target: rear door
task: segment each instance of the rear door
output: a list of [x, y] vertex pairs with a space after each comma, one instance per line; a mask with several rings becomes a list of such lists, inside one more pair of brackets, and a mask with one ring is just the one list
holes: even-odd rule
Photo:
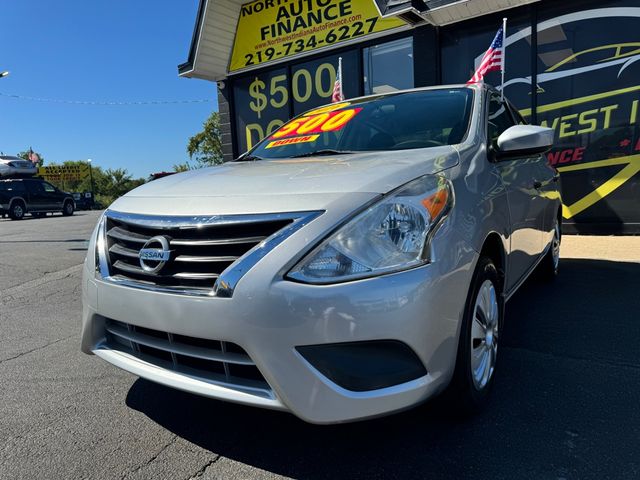
[[38, 211], [47, 210], [49, 202], [44, 190], [40, 181], [32, 180], [25, 180], [24, 182], [27, 188], [28, 192], [27, 206], [27, 210], [32, 211]]
[[[542, 230], [544, 214], [544, 205], [537, 187], [538, 157], [523, 157], [503, 160], [496, 163], [497, 170], [500, 174], [506, 189], [511, 222], [510, 252], [507, 267], [507, 290], [511, 290], [535, 263], [542, 250]], [[489, 101], [488, 118], [488, 141], [495, 149], [498, 137], [507, 129], [517, 124], [509, 108], [501, 99], [499, 95], [492, 94]]]

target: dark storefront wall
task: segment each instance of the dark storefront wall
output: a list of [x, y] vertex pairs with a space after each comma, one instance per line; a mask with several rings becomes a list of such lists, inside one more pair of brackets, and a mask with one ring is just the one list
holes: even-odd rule
[[[556, 144], [548, 160], [559, 169], [562, 175], [565, 224], [569, 230], [614, 233], [640, 230], [640, 26], [640, 11], [636, 0], [584, 1], [569, 2], [545, 1], [508, 11], [506, 94], [529, 121], [555, 128]], [[397, 88], [466, 82], [473, 72], [474, 66], [490, 43], [504, 16], [504, 12], [438, 29], [428, 26], [362, 43], [356, 47], [337, 49], [334, 53], [288, 63], [278, 68], [264, 69], [231, 79], [221, 96], [221, 107], [227, 98], [231, 100], [236, 155], [248, 149], [293, 116], [330, 101], [338, 58], [342, 56], [344, 89], [347, 98]], [[495, 72], [488, 75], [487, 83], [500, 85], [500, 74]], [[531, 26], [537, 24], [539, 32], [532, 31]]]

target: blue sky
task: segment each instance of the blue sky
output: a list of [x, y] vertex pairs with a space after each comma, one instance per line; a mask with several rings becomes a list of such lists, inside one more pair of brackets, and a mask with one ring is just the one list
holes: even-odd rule
[[91, 158], [94, 164], [107, 168], [125, 168], [136, 177], [145, 177], [150, 173], [170, 169], [173, 164], [187, 160], [186, 145], [189, 137], [198, 132], [211, 111], [217, 110], [215, 83], [177, 77], [177, 65], [187, 59], [198, 4], [196, 0], [3, 0], [0, 4], [0, 71], [9, 70], [11, 75], [0, 79], [0, 93], [73, 101], [131, 101], [212, 99], [209, 103], [175, 105], [113, 106], [71, 105], [12, 99], [0, 95], [0, 151], [10, 155], [32, 147], [43, 154], [47, 163]]

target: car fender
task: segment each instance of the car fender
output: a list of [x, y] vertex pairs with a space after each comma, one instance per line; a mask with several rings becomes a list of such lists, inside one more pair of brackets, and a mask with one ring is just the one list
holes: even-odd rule
[[9, 209], [10, 209], [14, 201], [21, 200], [24, 204], [27, 211], [29, 210], [28, 203], [25, 198], [24, 198], [21, 196], [14, 196], [16, 197], [12, 197], [9, 202]]

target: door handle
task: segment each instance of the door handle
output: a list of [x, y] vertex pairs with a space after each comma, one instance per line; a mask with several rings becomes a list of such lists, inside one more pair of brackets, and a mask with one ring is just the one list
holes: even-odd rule
[[536, 189], [540, 189], [542, 187], [542, 183], [540, 181], [534, 180], [533, 187]]

